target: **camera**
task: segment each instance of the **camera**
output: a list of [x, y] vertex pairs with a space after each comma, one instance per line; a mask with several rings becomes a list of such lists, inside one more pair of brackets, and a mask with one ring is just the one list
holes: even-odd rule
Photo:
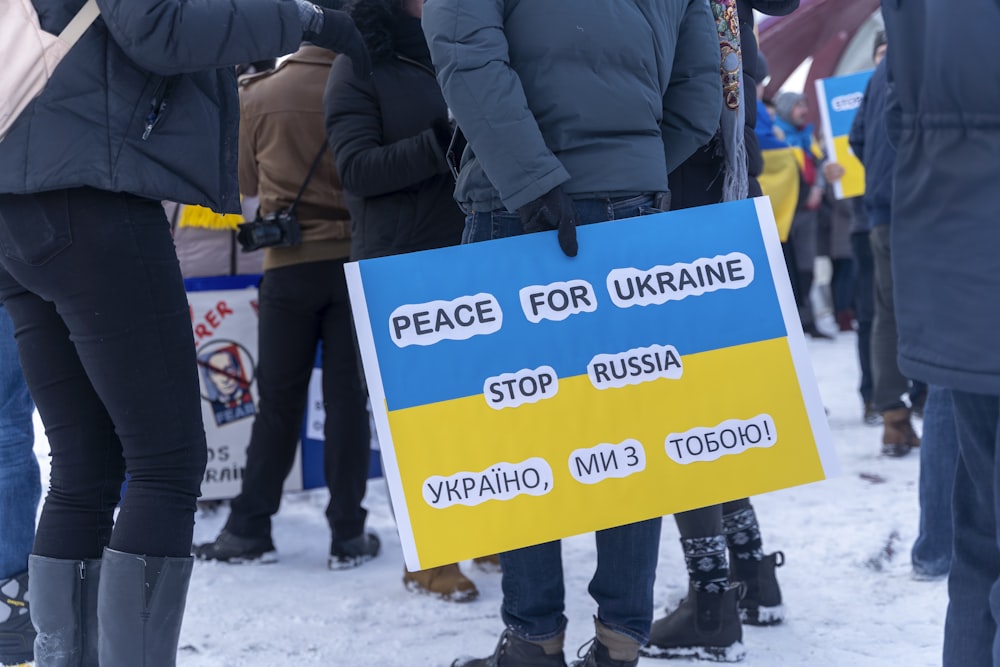
[[238, 225], [237, 237], [243, 252], [250, 252], [267, 247], [285, 247], [297, 245], [301, 242], [301, 235], [299, 223], [293, 210], [286, 208], [270, 214], [262, 218], [258, 215], [256, 219], [250, 222]]

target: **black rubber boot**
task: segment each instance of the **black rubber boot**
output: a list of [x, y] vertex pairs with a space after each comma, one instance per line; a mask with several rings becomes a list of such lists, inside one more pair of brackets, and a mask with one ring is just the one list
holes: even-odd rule
[[140, 556], [105, 548], [98, 600], [98, 617], [100, 625], [99, 649], [100, 667], [175, 667], [178, 642], [193, 562], [192, 558]]
[[[737, 607], [741, 586], [732, 586], [722, 594], [697, 592], [690, 588], [688, 595], [674, 611], [652, 624], [649, 643], [640, 650], [640, 655], [655, 658], [693, 658], [721, 662], [737, 662], [744, 659], [745, 651], [742, 641], [742, 628]], [[715, 619], [699, 619], [708, 606], [718, 607], [719, 618]], [[702, 630], [706, 625], [715, 627], [714, 632]]]
[[746, 592], [739, 604], [741, 619], [749, 625], [762, 626], [776, 625], [784, 620], [785, 614], [780, 587], [776, 577], [775, 568], [784, 565], [784, 554], [780, 550], [763, 557], [762, 561], [742, 561], [734, 562], [731, 577], [734, 582], [742, 582]]
[[34, 645], [35, 667], [98, 667], [98, 628], [97, 609], [99, 584], [102, 565], [102, 560], [63, 560], [31, 555], [29, 561], [31, 620], [37, 634]]
[[562, 652], [555, 654], [546, 654], [540, 645], [517, 637], [508, 630], [504, 630], [493, 654], [485, 658], [460, 658], [453, 661], [451, 667], [567, 667]]

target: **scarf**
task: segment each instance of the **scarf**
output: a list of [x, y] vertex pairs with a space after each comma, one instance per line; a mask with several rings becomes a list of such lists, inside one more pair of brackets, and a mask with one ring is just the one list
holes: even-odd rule
[[721, 135], [724, 160], [723, 202], [746, 199], [749, 189], [747, 159], [745, 140], [745, 108], [742, 87], [742, 61], [737, 0], [710, 0], [718, 29], [721, 59], [720, 64], [724, 102], [721, 120]]

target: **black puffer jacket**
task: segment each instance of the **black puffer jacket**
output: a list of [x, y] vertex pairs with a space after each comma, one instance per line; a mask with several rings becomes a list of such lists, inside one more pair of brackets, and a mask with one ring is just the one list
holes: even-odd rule
[[446, 162], [444, 145], [448, 117], [447, 108], [438, 85], [418, 18], [403, 15], [392, 0], [361, 0], [351, 12], [373, 57], [374, 77], [363, 81], [354, 76], [349, 57], [340, 57], [333, 64], [324, 99], [327, 131], [352, 219], [352, 259], [363, 259], [458, 244], [460, 240], [465, 217], [453, 198], [454, 182]]

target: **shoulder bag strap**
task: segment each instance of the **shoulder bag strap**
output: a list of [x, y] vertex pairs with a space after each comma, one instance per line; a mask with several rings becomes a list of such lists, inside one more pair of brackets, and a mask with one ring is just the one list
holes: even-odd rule
[[313, 175], [328, 147], [328, 140], [324, 140], [324, 141], [312, 163], [305, 179], [300, 189], [293, 202], [288, 209], [289, 213], [293, 213], [305, 191]]
[[100, 11], [98, 6], [96, 0], [88, 0], [58, 36], [60, 40], [64, 41], [68, 46], [72, 47], [96, 19], [99, 15]]

